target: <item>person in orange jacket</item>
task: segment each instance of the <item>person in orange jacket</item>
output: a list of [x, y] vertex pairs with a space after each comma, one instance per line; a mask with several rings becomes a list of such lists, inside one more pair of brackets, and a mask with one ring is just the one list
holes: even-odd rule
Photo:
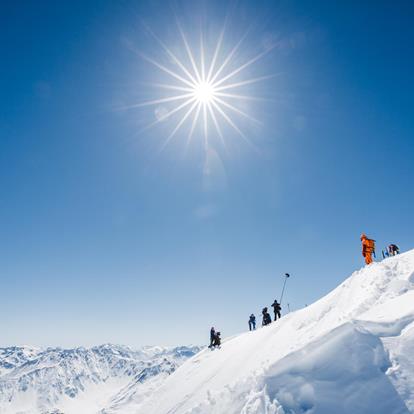
[[364, 234], [362, 234], [360, 240], [361, 238], [362, 246], [362, 254], [365, 259], [365, 263], [368, 265], [372, 263], [373, 262], [372, 255], [375, 254], [375, 241], [371, 239], [370, 239]]

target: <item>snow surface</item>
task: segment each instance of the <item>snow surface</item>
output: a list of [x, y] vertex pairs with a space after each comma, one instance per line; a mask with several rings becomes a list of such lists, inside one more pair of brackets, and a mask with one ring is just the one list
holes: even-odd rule
[[136, 414], [311, 414], [400, 414], [414, 412], [414, 250], [366, 267], [354, 273], [333, 291], [310, 306], [285, 316], [281, 320], [261, 329], [224, 340], [221, 349], [213, 351], [206, 349], [190, 359], [164, 381], [162, 386], [136, 410]]
[[89, 349], [79, 348], [68, 350], [52, 348], [44, 350], [27, 347], [0, 348], [0, 414], [276, 414], [401, 414], [414, 413], [414, 250], [408, 252], [361, 269], [353, 274], [329, 294], [306, 308], [286, 315], [280, 320], [253, 332], [248, 332], [224, 340], [221, 349], [214, 350], [182, 347], [170, 349], [150, 347], [135, 351], [125, 347], [106, 345]]

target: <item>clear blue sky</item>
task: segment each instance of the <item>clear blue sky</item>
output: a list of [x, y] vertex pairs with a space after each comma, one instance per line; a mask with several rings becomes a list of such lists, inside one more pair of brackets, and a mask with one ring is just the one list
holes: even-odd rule
[[[18, 344], [74, 346], [112, 342], [133, 345], [203, 343], [212, 324], [228, 336], [246, 329], [248, 316], [280, 295], [284, 272], [291, 272], [285, 299], [294, 310], [322, 296], [363, 264], [359, 238], [362, 231], [376, 239], [380, 247], [395, 241], [404, 251], [413, 247], [414, 163], [413, 5], [406, 1], [280, 1], [203, 2], [127, 1], [3, 2], [0, 17], [0, 220], [1, 346]], [[213, 133], [207, 156], [199, 130], [185, 153], [186, 129], [178, 132], [163, 152], [158, 149], [177, 122], [170, 118], [147, 130], [141, 128], [155, 120], [154, 107], [118, 110], [120, 106], [152, 98], [148, 82], [165, 82], [167, 76], [134, 53], [135, 48], [168, 65], [168, 58], [144, 27], [149, 27], [178, 54], [183, 48], [174, 19], [175, 12], [197, 51], [198, 40], [190, 36], [197, 24], [212, 37], [217, 35], [227, 14], [229, 30], [224, 43], [231, 48], [249, 27], [250, 31], [235, 59], [241, 63], [261, 52], [269, 43], [277, 47], [241, 74], [250, 77], [279, 73], [277, 77], [246, 87], [248, 91], [267, 100], [244, 103], [245, 109], [263, 124], [258, 128], [239, 120], [255, 151], [229, 128], [225, 130], [227, 153]]]

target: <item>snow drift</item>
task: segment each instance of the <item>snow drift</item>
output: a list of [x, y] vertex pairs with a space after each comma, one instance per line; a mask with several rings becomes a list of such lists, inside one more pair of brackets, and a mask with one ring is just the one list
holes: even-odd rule
[[330, 293], [312, 305], [286, 316], [272, 325], [225, 340], [220, 350], [211, 351], [206, 349], [187, 361], [163, 382], [162, 386], [134, 412], [140, 414], [288, 414], [296, 413], [321, 414], [400, 414], [414, 412], [414, 250], [358, 270]]

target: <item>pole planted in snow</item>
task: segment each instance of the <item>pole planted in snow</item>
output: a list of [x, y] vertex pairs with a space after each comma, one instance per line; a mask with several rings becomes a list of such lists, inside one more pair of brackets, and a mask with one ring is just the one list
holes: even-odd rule
[[281, 296], [280, 301], [280, 306], [282, 303], [282, 301], [285, 290], [286, 284], [287, 279], [291, 276], [290, 275], [289, 273], [285, 273], [285, 278], [284, 282]]

